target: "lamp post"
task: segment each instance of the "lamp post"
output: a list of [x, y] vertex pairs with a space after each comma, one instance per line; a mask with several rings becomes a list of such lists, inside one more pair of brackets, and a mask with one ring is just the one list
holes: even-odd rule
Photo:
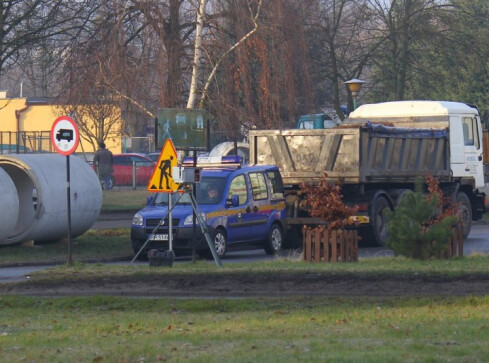
[[352, 79], [343, 83], [347, 84], [348, 89], [352, 95], [353, 99], [353, 109], [354, 111], [357, 107], [357, 97], [362, 86], [365, 82], [365, 81], [358, 79]]

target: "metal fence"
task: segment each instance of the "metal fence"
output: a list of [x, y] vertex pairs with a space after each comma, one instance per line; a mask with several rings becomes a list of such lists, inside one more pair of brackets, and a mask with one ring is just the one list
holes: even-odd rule
[[0, 131], [0, 154], [23, 153], [31, 153], [54, 152], [54, 149], [51, 143], [50, 136], [50, 131], [38, 131], [20, 132]]
[[143, 154], [155, 152], [155, 142], [154, 137], [149, 136], [147, 137], [124, 137], [122, 140], [122, 152], [124, 153], [128, 152], [143, 153]]

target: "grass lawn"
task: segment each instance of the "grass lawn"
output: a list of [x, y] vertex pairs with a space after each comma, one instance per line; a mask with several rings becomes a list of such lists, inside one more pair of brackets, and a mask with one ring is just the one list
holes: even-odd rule
[[[489, 296], [451, 297], [304, 297], [220, 299], [214, 298], [137, 298], [104, 296], [80, 297], [29, 297], [0, 294], [0, 361], [70, 362], [75, 361], [143, 362], [174, 361], [208, 362], [213, 361], [253, 362], [302, 361], [320, 362], [329, 361], [364, 361], [368, 362], [391, 361], [487, 361], [489, 357]], [[362, 259], [357, 263], [306, 263], [299, 260], [278, 259], [273, 261], [249, 264], [224, 264], [221, 270], [210, 262], [179, 263], [170, 268], [153, 268], [143, 264], [139, 266], [86, 264], [61, 265], [32, 274], [31, 278], [42, 286], [45, 281], [64, 282], [76, 286], [78, 279], [109, 279], [115, 276], [135, 276], [144, 279], [170, 280], [173, 274], [196, 274], [219, 280], [220, 274], [247, 271], [254, 274], [306, 271], [310, 273], [370, 275], [386, 274], [441, 275], [486, 274], [489, 278], [489, 265], [487, 256], [472, 256], [438, 261], [414, 261], [403, 258], [384, 258]], [[97, 236], [97, 245], [108, 245], [115, 236], [106, 231]]]
[[127, 210], [136, 211], [146, 206], [147, 197], [151, 195], [145, 188], [141, 187], [135, 190], [126, 188], [124, 189], [117, 187], [109, 191], [103, 191], [103, 196], [102, 211], [114, 211]]
[[[72, 261], [104, 261], [125, 258], [132, 258], [133, 254], [130, 238], [130, 228], [124, 228], [122, 229], [90, 230], [72, 240]], [[0, 246], [0, 267], [15, 264], [38, 264], [51, 263], [56, 264], [65, 263], [68, 259], [68, 245], [66, 241], [58, 241], [49, 243], [41, 243], [34, 246], [26, 244], [20, 244]]]
[[96, 296], [79, 298], [36, 298], [4, 296], [0, 298], [2, 317], [0, 324], [0, 360], [5, 362], [20, 361], [50, 362], [87, 361], [133, 362], [182, 361], [204, 362], [215, 361], [256, 362], [299, 361], [303, 362], [346, 361], [378, 362], [385, 361], [428, 361], [432, 362], [461, 361], [487, 361], [489, 357], [489, 297], [419, 298], [296, 298], [278, 299], [268, 298], [231, 300], [217, 299], [145, 299]]
[[[488, 295], [461, 297], [454, 296], [434, 297], [322, 297], [300, 296], [279, 298], [265, 297], [233, 299], [201, 298], [135, 298], [106, 296], [72, 297], [31, 297], [5, 294], [0, 296], [0, 361], [65, 362], [156, 362], [160, 361], [191, 362], [227, 361], [238, 362], [296, 362], [355, 361], [370, 362], [391, 361], [468, 362], [489, 360], [489, 299]], [[485, 256], [458, 257], [450, 260], [416, 261], [403, 258], [384, 258], [362, 259], [356, 263], [305, 263], [298, 259], [284, 259], [248, 264], [223, 264], [222, 270], [210, 262], [178, 263], [171, 268], [154, 268], [147, 266], [84, 264], [77, 262], [87, 260], [101, 261], [108, 256], [132, 256], [129, 228], [88, 232], [73, 240], [73, 266], [63, 265], [33, 273], [32, 281], [68, 282], [76, 286], [78, 279], [109, 279], [116, 276], [136, 276], [141, 279], [172, 279], [173, 274], [196, 274], [219, 280], [219, 275], [241, 271], [259, 274], [301, 271], [336, 275], [353, 274], [366, 278], [377, 275], [457, 276], [478, 275], [489, 276], [489, 258]], [[0, 247], [0, 265], [45, 261], [63, 263], [67, 256], [67, 244], [59, 242], [32, 247], [20, 245]], [[104, 192], [104, 210], [138, 209], [146, 203], [147, 190], [114, 191]]]

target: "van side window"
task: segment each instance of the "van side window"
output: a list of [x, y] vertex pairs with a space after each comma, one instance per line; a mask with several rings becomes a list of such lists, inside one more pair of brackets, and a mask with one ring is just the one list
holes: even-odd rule
[[283, 198], [284, 196], [284, 189], [282, 179], [280, 174], [278, 170], [272, 170], [266, 172], [271, 184], [271, 194], [272, 198]]
[[478, 150], [480, 147], [479, 138], [479, 134], [477, 124], [477, 118], [473, 117], [474, 118], [468, 117], [463, 117], [462, 122], [464, 141], [464, 146], [475, 146]]
[[250, 173], [249, 176], [251, 184], [252, 190], [253, 199], [258, 200], [267, 199], [268, 196], [267, 187], [263, 173], [259, 172], [254, 172], [256, 173]]
[[232, 195], [238, 195], [239, 199], [239, 205], [246, 203], [248, 198], [247, 187], [244, 175], [237, 175], [232, 181], [230, 185], [228, 194], [227, 199], [231, 199]]

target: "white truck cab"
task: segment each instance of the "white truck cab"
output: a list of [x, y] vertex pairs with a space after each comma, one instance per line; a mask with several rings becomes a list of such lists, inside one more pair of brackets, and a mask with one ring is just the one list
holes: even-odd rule
[[360, 123], [366, 120], [379, 122], [383, 121], [392, 123], [396, 126], [415, 128], [448, 128], [450, 141], [450, 167], [455, 178], [463, 178], [467, 183], [471, 180], [474, 188], [482, 190], [485, 186], [483, 159], [483, 136], [480, 116], [477, 108], [463, 103], [444, 101], [396, 101], [373, 104], [369, 104], [361, 106], [351, 113], [345, 123]]

